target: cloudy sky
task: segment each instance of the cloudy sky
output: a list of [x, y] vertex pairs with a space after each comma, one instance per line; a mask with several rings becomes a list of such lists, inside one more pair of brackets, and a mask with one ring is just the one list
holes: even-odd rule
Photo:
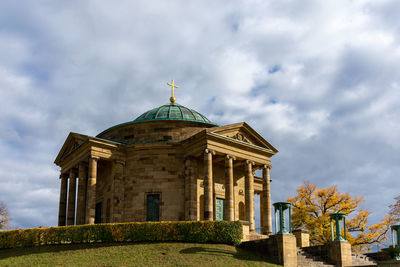
[[387, 211], [387, 207], [400, 192], [398, 185], [400, 169], [400, 38], [400, 1], [335, 0], [227, 1], [131, 1], [57, 1], [51, 0], [17, 1], [0, 1], [0, 200], [7, 205], [13, 218], [12, 227], [31, 227], [57, 224], [59, 191], [59, 169], [52, 163], [70, 131], [94, 135], [115, 124], [132, 120], [148, 109], [167, 103], [171, 92], [165, 84], [173, 78], [180, 87], [176, 92], [177, 103], [195, 109], [220, 125], [246, 121], [280, 151], [272, 160], [272, 201], [281, 201], [294, 194], [304, 179], [323, 187], [337, 185], [340, 191], [365, 196], [363, 207], [372, 211], [372, 222], [378, 221]]

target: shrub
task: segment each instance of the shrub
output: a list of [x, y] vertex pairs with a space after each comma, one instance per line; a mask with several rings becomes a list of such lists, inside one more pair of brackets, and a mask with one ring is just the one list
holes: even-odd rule
[[242, 224], [239, 222], [215, 221], [183, 221], [179, 222], [141, 222], [123, 223], [101, 224], [88, 225], [66, 226], [43, 228], [36, 228], [21, 230], [0, 231], [0, 249], [4, 248], [27, 247], [57, 244], [82, 243], [103, 242], [155, 242], [172, 241], [202, 243], [220, 243], [238, 245], [242, 237]]
[[395, 248], [391, 246], [389, 248], [385, 248], [381, 250], [384, 251], [389, 254], [390, 254], [391, 259], [398, 260], [400, 260], [400, 249], [399, 247], [395, 247]]

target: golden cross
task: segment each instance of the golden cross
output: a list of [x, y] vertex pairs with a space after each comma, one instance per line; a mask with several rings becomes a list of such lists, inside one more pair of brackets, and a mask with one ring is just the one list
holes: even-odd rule
[[178, 86], [174, 84], [174, 80], [173, 79], [171, 83], [167, 83], [168, 86], [171, 86], [172, 91], [172, 95], [170, 99], [170, 101], [173, 105], [174, 104], [176, 100], [174, 96], [174, 88], [178, 88]]

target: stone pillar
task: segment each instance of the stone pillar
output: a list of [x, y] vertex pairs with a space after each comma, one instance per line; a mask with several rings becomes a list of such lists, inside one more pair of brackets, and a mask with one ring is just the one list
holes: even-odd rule
[[96, 198], [96, 194], [97, 172], [97, 162], [99, 158], [95, 157], [90, 157], [89, 160], [88, 180], [87, 187], [87, 197], [86, 218], [86, 224], [94, 224], [95, 220], [95, 214]]
[[255, 163], [249, 160], [246, 160], [245, 165], [245, 198], [246, 216], [246, 220], [249, 221], [249, 228], [250, 232], [255, 231], [255, 227], [254, 208], [254, 178], [253, 174], [252, 167]]
[[125, 163], [124, 161], [116, 160], [113, 163], [112, 171], [113, 170], [112, 176], [113, 180], [113, 195], [111, 207], [111, 222], [122, 222], [124, 197], [124, 169]]
[[226, 220], [229, 221], [234, 221], [234, 188], [233, 169], [233, 160], [235, 160], [235, 157], [228, 155], [226, 155], [225, 162], [225, 210]]
[[76, 220], [76, 224], [79, 225], [85, 224], [86, 201], [87, 181], [87, 167], [86, 163], [81, 162], [79, 165], [78, 174], [79, 179], [78, 180], [78, 196], [77, 203]]
[[59, 211], [58, 226], [65, 226], [66, 224], [66, 214], [67, 194], [67, 177], [65, 174], [61, 174], [60, 176], [61, 184], [60, 192]]
[[76, 171], [72, 169], [70, 169], [69, 176], [69, 184], [68, 201], [67, 220], [67, 225], [74, 225], [75, 223], [75, 209], [76, 189]]
[[286, 267], [298, 267], [297, 254], [296, 239], [294, 235], [288, 234], [278, 234], [272, 236], [272, 239], [275, 239], [275, 243], [277, 248], [278, 263]]
[[349, 242], [347, 241], [334, 241], [329, 244], [328, 256], [329, 260], [337, 266], [339, 267], [352, 266], [352, 257], [351, 246]]
[[215, 152], [210, 150], [206, 149], [204, 155], [204, 171], [205, 175], [204, 182], [204, 220], [213, 220], [214, 215], [213, 208], [213, 183], [212, 162], [212, 156], [215, 155]]
[[271, 203], [270, 182], [271, 182], [270, 177], [270, 172], [271, 166], [265, 165], [263, 167], [263, 190], [260, 196], [260, 210], [261, 228], [262, 234], [264, 234], [268, 235], [272, 234], [272, 212]]
[[309, 231], [307, 230], [302, 229], [298, 229], [293, 231], [293, 235], [296, 237], [296, 241], [297, 247], [308, 247], [310, 246], [309, 237]]

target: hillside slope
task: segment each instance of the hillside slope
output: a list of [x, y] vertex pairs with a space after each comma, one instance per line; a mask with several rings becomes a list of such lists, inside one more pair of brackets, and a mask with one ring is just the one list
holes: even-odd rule
[[262, 255], [238, 249], [233, 246], [218, 244], [171, 243], [157, 243], [127, 244], [124, 243], [120, 244], [86, 244], [64, 245], [0, 250], [0, 266], [100, 266], [210, 266], [276, 266], [268, 262]]

